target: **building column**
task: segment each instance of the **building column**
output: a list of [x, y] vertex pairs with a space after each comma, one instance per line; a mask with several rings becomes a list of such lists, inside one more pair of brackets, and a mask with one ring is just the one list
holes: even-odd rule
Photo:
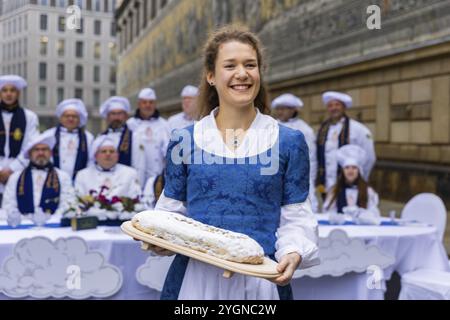
[[431, 117], [432, 121], [431, 128], [431, 139], [432, 143], [450, 143], [450, 76], [440, 76], [432, 79], [432, 96]]

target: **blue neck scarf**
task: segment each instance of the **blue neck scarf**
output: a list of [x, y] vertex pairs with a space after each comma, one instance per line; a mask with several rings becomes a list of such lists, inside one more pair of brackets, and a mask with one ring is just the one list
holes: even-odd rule
[[[48, 167], [48, 173], [44, 185], [39, 206], [40, 206], [45, 213], [54, 214], [59, 205], [60, 195], [60, 183], [57, 172], [51, 163]], [[34, 212], [33, 183], [32, 178], [32, 170], [33, 166], [30, 164], [22, 173], [19, 178], [17, 185], [16, 193], [18, 206], [19, 211], [23, 214], [35, 213]]]
[[[87, 136], [83, 128], [79, 128], [78, 133], [79, 141], [74, 170], [72, 178], [74, 180], [78, 172], [83, 169], [87, 167], [88, 159]], [[55, 135], [56, 141], [55, 146], [53, 150], [53, 162], [55, 167], [60, 168], [60, 154], [59, 150], [60, 146], [60, 142], [61, 126], [59, 125], [56, 129]]]
[[6, 132], [4, 124], [2, 112], [3, 110], [12, 113], [13, 115], [11, 122], [9, 133], [9, 158], [16, 158], [20, 152], [22, 145], [26, 128], [26, 117], [24, 109], [17, 104], [14, 108], [9, 108], [2, 102], [0, 102], [0, 156], [5, 157], [4, 149], [6, 141]]
[[[124, 165], [131, 166], [132, 144], [132, 131], [127, 127], [129, 126], [125, 125], [123, 127], [121, 136], [118, 148], [119, 152], [119, 163]], [[108, 130], [102, 133], [104, 135], [108, 134]]]
[[[329, 128], [331, 124], [331, 118], [323, 123], [318, 132], [317, 148], [318, 171], [316, 184], [319, 188], [319, 192], [323, 194], [327, 191], [325, 189], [326, 181], [325, 150], [325, 146], [328, 134]], [[339, 147], [349, 144], [349, 118], [345, 115], [345, 120], [341, 131], [339, 137]], [[339, 176], [340, 171], [338, 166], [337, 170]]]

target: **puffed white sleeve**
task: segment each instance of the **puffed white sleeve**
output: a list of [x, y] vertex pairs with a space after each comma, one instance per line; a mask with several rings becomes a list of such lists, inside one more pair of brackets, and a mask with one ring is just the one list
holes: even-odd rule
[[165, 194], [164, 190], [163, 190], [156, 204], [154, 209], [164, 211], [173, 212], [181, 214], [186, 215], [187, 209], [185, 203], [185, 202], [167, 197]]
[[275, 258], [279, 261], [284, 255], [295, 252], [299, 254], [302, 258], [299, 268], [306, 268], [311, 267], [320, 263], [318, 245], [318, 223], [312, 212], [309, 199], [304, 202], [282, 206], [281, 211], [280, 224], [277, 230], [277, 240], [275, 245], [276, 249]]

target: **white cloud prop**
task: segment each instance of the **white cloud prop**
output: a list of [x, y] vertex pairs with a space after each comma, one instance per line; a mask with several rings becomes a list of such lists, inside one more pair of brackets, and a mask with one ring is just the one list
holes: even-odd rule
[[[11, 298], [22, 298], [30, 296], [37, 299], [51, 298], [61, 298], [84, 299], [92, 297], [97, 298], [104, 298], [112, 296], [119, 291], [122, 285], [122, 273], [117, 267], [107, 264], [102, 254], [98, 252], [89, 252], [87, 244], [83, 239], [76, 237], [58, 239], [54, 242], [44, 237], [35, 237], [30, 239], [24, 239], [17, 243], [14, 248], [13, 255], [5, 260], [0, 271], [0, 291]], [[70, 270], [75, 266], [75, 270], [79, 270], [78, 275]], [[74, 275], [78, 281], [73, 282]]]
[[305, 276], [316, 278], [322, 276], [329, 275], [337, 277], [349, 272], [366, 272], [370, 266], [376, 266], [383, 269], [391, 265], [395, 262], [394, 258], [381, 252], [377, 246], [373, 245], [367, 246], [362, 239], [350, 239], [345, 231], [337, 229], [332, 231], [327, 238], [319, 238], [319, 253], [321, 264], [304, 270], [297, 270], [294, 275], [294, 278], [299, 278]]
[[136, 278], [138, 282], [142, 285], [146, 286], [161, 292], [169, 269], [172, 262], [175, 256], [168, 257], [156, 256], [150, 256], [143, 265], [138, 268], [136, 272]]

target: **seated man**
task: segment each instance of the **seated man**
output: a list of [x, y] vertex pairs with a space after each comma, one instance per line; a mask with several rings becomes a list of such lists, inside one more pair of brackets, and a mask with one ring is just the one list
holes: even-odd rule
[[18, 210], [25, 215], [34, 213], [39, 206], [46, 213], [50, 213], [56, 218], [60, 218], [62, 214], [74, 200], [74, 192], [71, 177], [66, 173], [55, 167], [51, 161], [52, 151], [56, 142], [54, 135], [48, 133], [44, 133], [37, 136], [29, 143], [24, 152], [24, 157], [30, 160], [28, 165], [24, 170], [13, 173], [7, 183], [4, 194], [2, 208], [9, 212]]
[[118, 163], [119, 159], [119, 154], [116, 142], [111, 138], [106, 135], [100, 135], [93, 143], [91, 150], [91, 158], [94, 162], [94, 165], [80, 171], [77, 175], [75, 181], [75, 192], [80, 197], [84, 197], [93, 193], [100, 194], [101, 191], [106, 189], [105, 195], [111, 199], [115, 196], [133, 198], [141, 198], [141, 190], [137, 171], [129, 166], [123, 165]]

